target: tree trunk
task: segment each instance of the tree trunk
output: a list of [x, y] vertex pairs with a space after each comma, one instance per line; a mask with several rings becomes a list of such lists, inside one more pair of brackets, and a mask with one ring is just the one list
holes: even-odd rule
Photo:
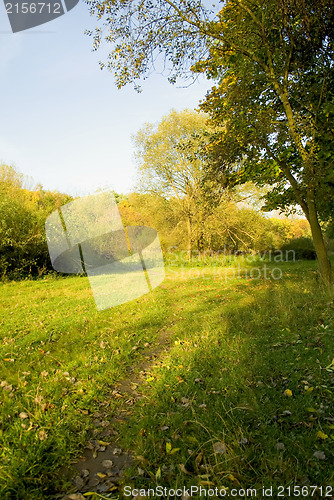
[[188, 260], [191, 261], [192, 259], [192, 226], [191, 217], [189, 214], [187, 217], [187, 224], [188, 242]]
[[319, 270], [321, 278], [325, 285], [329, 286], [332, 282], [331, 267], [327, 249], [325, 244], [321, 228], [318, 219], [316, 207], [314, 198], [313, 194], [309, 194], [307, 198], [309, 221], [311, 229], [312, 237], [316, 253], [317, 254]]

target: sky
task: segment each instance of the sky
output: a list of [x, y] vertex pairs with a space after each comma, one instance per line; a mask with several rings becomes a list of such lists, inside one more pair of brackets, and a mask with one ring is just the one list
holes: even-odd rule
[[114, 189], [117, 193], [127, 193], [133, 190], [137, 179], [133, 145], [130, 138], [147, 122], [156, 123], [172, 109], [196, 108], [212, 84], [203, 78], [187, 88], [171, 86], [163, 75], [153, 74], [144, 84], [142, 93], [138, 94], [131, 86], [117, 90], [112, 74], [105, 70], [101, 71], [98, 61], [103, 58], [103, 52], [92, 52], [92, 39], [84, 34], [85, 29], [93, 29], [97, 24], [86, 4], [80, 1], [78, 5], [61, 17], [38, 27], [17, 33], [12, 33], [3, 2], [0, 2], [0, 111], [0, 163], [9, 164], [47, 189], [56, 190], [78, 196], [89, 194], [100, 188]]

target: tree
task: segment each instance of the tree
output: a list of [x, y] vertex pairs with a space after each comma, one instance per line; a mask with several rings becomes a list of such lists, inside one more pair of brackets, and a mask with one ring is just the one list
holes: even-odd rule
[[333, 46], [333, 1], [324, 0], [316, 4], [312, 2], [277, 0], [255, 4], [249, 1], [230, 0], [220, 12], [217, 27], [217, 43], [210, 46], [210, 57], [196, 65], [198, 71], [204, 71], [218, 80], [218, 85], [212, 89], [202, 107], [211, 117], [216, 124], [224, 125], [224, 130], [215, 140], [211, 157], [215, 164], [214, 172], [220, 174], [223, 183], [231, 185], [238, 184], [251, 180], [259, 185], [268, 184], [273, 187], [267, 196], [267, 207], [285, 209], [292, 205], [299, 204], [309, 222], [323, 280], [328, 285], [331, 281], [330, 263], [321, 225], [321, 220], [326, 220], [334, 206], [333, 129], [328, 119], [332, 114], [334, 97]]
[[[149, 0], [93, 0], [88, 4], [99, 19], [104, 19], [108, 32], [105, 39], [114, 45], [106, 63], [100, 63], [114, 73], [118, 87], [148, 76], [160, 53], [171, 72], [169, 78], [172, 82], [191, 69], [217, 80], [219, 85], [214, 87], [202, 108], [211, 115], [213, 121], [225, 128], [225, 132], [216, 137], [212, 156], [215, 160], [215, 174], [219, 173], [223, 182], [238, 184], [251, 179], [258, 184], [272, 184], [272, 190], [268, 197], [268, 206], [284, 208], [299, 203], [310, 224], [321, 275], [325, 283], [331, 283], [331, 269], [320, 220], [329, 218], [334, 206], [333, 133], [334, 97], [333, 32], [333, 0], [259, 0], [227, 0], [216, 17], [200, 0], [159, 0], [153, 3]], [[102, 40], [102, 30], [97, 28], [94, 38], [94, 47], [98, 47]]]
[[141, 189], [145, 192], [159, 194], [167, 198], [175, 198], [180, 208], [182, 218], [186, 221], [188, 238], [187, 246], [189, 258], [191, 258], [193, 243], [195, 239], [200, 252], [203, 236], [203, 227], [207, 214], [212, 209], [214, 204], [211, 198], [214, 190], [212, 181], [209, 190], [207, 184], [203, 185], [203, 161], [201, 154], [203, 143], [207, 129], [206, 124], [207, 117], [202, 113], [197, 113], [193, 111], [185, 110], [181, 112], [173, 111], [163, 118], [158, 125], [147, 124], [135, 135], [135, 142], [141, 176], [140, 181]]

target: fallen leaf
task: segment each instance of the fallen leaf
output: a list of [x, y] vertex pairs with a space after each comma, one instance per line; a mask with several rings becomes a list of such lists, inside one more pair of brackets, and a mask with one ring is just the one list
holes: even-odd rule
[[147, 465], [149, 463], [147, 459], [140, 455], [137, 455], [136, 457], [136, 461], [137, 460], [143, 464], [143, 465]]
[[323, 440], [327, 439], [328, 437], [328, 435], [321, 431], [318, 431], [317, 433], [317, 437]]
[[222, 454], [226, 452], [227, 450], [227, 449], [224, 443], [221, 442], [217, 442], [213, 444], [213, 450], [215, 454]]
[[6, 385], [2, 385], [3, 390], [6, 392], [8, 392], [12, 391], [13, 387], [12, 385], [8, 384]]
[[185, 464], [178, 464], [181, 471], [182, 472], [187, 475], [191, 475], [192, 474], [188, 471], [186, 469], [184, 465]]
[[195, 460], [195, 466], [197, 470], [202, 460], [203, 454], [203, 452], [200, 452], [197, 456]]
[[113, 464], [112, 460], [103, 460], [102, 462], [102, 466], [108, 469], [109, 467], [110, 469], [113, 465]]
[[240, 439], [239, 444], [244, 445], [248, 443], [248, 442], [247, 438], [244, 437]]
[[284, 443], [278, 442], [280, 443], [276, 443], [275, 447], [278, 451], [282, 451], [285, 450], [285, 446]]
[[19, 418], [24, 419], [28, 418], [29, 416], [26, 412], [22, 412], [19, 414]]
[[199, 378], [197, 378], [193, 381], [196, 383], [200, 384], [204, 384], [203, 380]]
[[97, 443], [101, 446], [107, 446], [111, 443], [107, 442], [101, 440], [97, 440]]
[[78, 490], [79, 490], [83, 487], [85, 483], [82, 477], [78, 476], [74, 479], [74, 481], [75, 485]]
[[291, 390], [290, 389], [286, 389], [284, 392], [285, 395], [289, 397], [292, 397], [293, 394]]
[[41, 430], [40, 432], [39, 430], [38, 437], [40, 441], [42, 441], [47, 439], [48, 438], [48, 434], [43, 430]]

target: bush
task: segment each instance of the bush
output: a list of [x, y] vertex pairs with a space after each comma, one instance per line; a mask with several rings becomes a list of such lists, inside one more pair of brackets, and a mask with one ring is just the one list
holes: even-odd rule
[[287, 243], [281, 246], [280, 250], [284, 252], [287, 257], [287, 260], [316, 260], [316, 254], [313, 243], [311, 238], [305, 237], [301, 237], [299, 238], [295, 238], [291, 240]]

